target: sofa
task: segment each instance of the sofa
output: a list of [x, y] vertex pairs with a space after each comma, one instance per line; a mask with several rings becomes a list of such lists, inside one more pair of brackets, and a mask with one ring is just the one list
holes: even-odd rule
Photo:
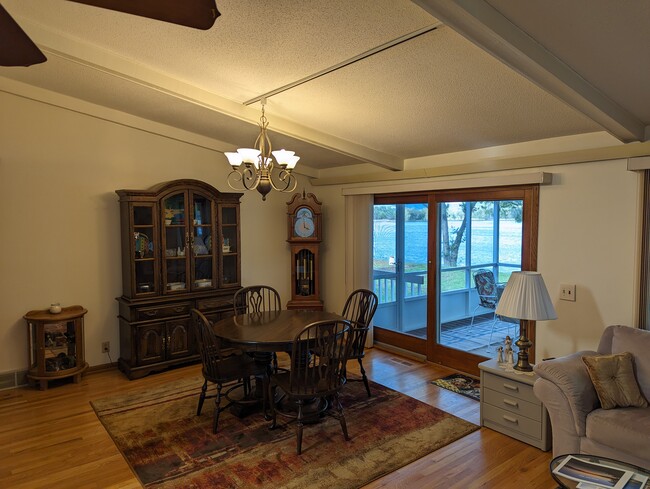
[[597, 351], [582, 351], [559, 358], [539, 362], [533, 369], [538, 377], [534, 384], [534, 393], [547, 408], [552, 427], [553, 455], [574, 454], [586, 454], [602, 456], [630, 463], [650, 470], [650, 407], [616, 407], [612, 409], [603, 409], [589, 371], [582, 357], [589, 357], [627, 352], [632, 353], [632, 370], [638, 384], [641, 400], [650, 400], [650, 331], [624, 326], [609, 326], [603, 331]]

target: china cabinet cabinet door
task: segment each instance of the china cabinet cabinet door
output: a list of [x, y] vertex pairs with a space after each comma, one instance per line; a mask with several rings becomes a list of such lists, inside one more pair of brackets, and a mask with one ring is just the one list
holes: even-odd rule
[[160, 362], [164, 360], [165, 328], [165, 322], [137, 326], [136, 335], [136, 340], [138, 355], [138, 364], [144, 364]]
[[188, 250], [189, 238], [189, 225], [187, 221], [188, 193], [185, 191], [174, 193], [162, 199], [161, 209], [164, 217], [164, 231], [162, 235], [162, 244], [164, 252], [162, 281], [163, 279], [164, 294], [186, 292], [189, 288], [189, 257], [192, 251]]
[[166, 322], [167, 338], [166, 344], [167, 346], [167, 358], [171, 359], [179, 357], [187, 356], [193, 353], [193, 347], [194, 343], [188, 319], [180, 319], [178, 320]]

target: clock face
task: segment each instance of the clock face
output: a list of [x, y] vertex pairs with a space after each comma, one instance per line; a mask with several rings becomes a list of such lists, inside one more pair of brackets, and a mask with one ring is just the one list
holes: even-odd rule
[[296, 236], [304, 238], [310, 237], [314, 235], [315, 231], [315, 226], [314, 219], [312, 211], [308, 208], [303, 207], [298, 209], [296, 213], [296, 217], [294, 225], [294, 231]]

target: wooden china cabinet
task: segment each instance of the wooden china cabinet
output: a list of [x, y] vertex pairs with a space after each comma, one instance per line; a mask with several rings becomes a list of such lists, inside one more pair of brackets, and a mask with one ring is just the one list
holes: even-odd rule
[[190, 326], [190, 310], [197, 307], [211, 320], [215, 321], [232, 314], [233, 295], [240, 286], [240, 250], [239, 203], [242, 193], [222, 193], [207, 183], [198, 180], [184, 179], [159, 184], [147, 190], [117, 190], [120, 204], [123, 295], [119, 299], [120, 349], [119, 367], [130, 379], [139, 378], [152, 372], [183, 363], [198, 361], [199, 357], [194, 336]]

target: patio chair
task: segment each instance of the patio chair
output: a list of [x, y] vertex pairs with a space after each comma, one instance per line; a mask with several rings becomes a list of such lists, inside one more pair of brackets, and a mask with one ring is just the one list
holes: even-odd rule
[[492, 310], [494, 315], [491, 327], [490, 337], [487, 345], [488, 349], [492, 343], [492, 338], [497, 322], [501, 320], [508, 323], [508, 332], [510, 332], [510, 324], [514, 324], [519, 322], [506, 317], [502, 318], [496, 315], [496, 309], [504, 287], [496, 283], [494, 275], [492, 271], [488, 269], [479, 269], [474, 272], [473, 277], [479, 300], [478, 304], [475, 308], [472, 314], [472, 319], [470, 325], [470, 329], [474, 324], [476, 313], [480, 307]]
[[[200, 416], [205, 399], [215, 398], [215, 405], [212, 431], [216, 434], [220, 412], [233, 404], [242, 405], [258, 404], [260, 400], [251, 395], [251, 377], [255, 376], [263, 378], [263, 395], [264, 411], [266, 411], [266, 403], [265, 398], [268, 383], [267, 368], [265, 364], [257, 362], [249, 356], [237, 354], [225, 356], [222, 352], [220, 339], [214, 335], [210, 322], [198, 309], [191, 309], [191, 321], [196, 337], [203, 368], [202, 372], [204, 380], [199, 399], [196, 416]], [[207, 395], [208, 382], [215, 384], [217, 391], [215, 395]], [[231, 397], [231, 393], [239, 388], [244, 392], [240, 398]], [[222, 396], [229, 402], [221, 407]], [[223, 394], [221, 389], [228, 387]]]
[[368, 396], [371, 396], [369, 384], [362, 361], [364, 354], [366, 339], [369, 327], [378, 305], [378, 296], [373, 292], [366, 289], [359, 289], [352, 292], [348, 298], [343, 309], [342, 316], [351, 321], [352, 325], [351, 336], [352, 334], [351, 349], [347, 359], [357, 359], [362, 377]]
[[[295, 336], [292, 347], [290, 370], [273, 373], [270, 377], [269, 390], [267, 397], [270, 401], [272, 422], [270, 428], [275, 429], [278, 415], [294, 419], [297, 423], [297, 454], [301, 455], [303, 428], [305, 423], [318, 422], [325, 413], [339, 420], [346, 441], [350, 439], [348, 433], [342, 406], [339, 399], [339, 391], [345, 383], [344, 369], [350, 342], [350, 322], [345, 320], [325, 320], [311, 323]], [[286, 395], [283, 402], [291, 404], [283, 410], [278, 409], [275, 398], [275, 390], [279, 387]], [[318, 351], [318, 355], [311, 354], [314, 349]]]

